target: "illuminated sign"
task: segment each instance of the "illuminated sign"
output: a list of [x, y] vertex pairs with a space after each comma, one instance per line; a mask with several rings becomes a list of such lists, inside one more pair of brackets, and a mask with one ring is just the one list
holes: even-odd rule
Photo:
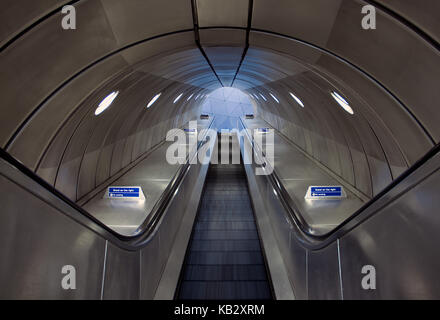
[[145, 198], [141, 187], [137, 186], [136, 187], [124, 186], [112, 186], [107, 188], [107, 191], [104, 198], [111, 199], [132, 200], [144, 200]]
[[346, 194], [342, 186], [310, 186], [306, 194], [305, 198], [308, 199], [334, 199], [345, 198]]

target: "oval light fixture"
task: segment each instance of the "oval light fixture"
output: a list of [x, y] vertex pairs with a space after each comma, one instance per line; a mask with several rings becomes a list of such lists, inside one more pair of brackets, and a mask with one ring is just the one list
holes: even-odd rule
[[303, 103], [298, 97], [293, 94], [294, 93], [289, 92], [289, 93], [296, 102], [303, 108], [304, 108], [304, 104]]
[[269, 93], [274, 100], [278, 103], [279, 103], [279, 100], [271, 93]]
[[147, 109], [151, 107], [161, 95], [163, 93], [159, 93], [155, 95], [150, 101], [147, 106]]
[[102, 100], [98, 107], [95, 111], [95, 116], [97, 116], [103, 112], [111, 105], [118, 95], [119, 93], [119, 91], [114, 91]]
[[354, 113], [353, 109], [350, 106], [346, 100], [340, 95], [336, 92], [335, 91], [331, 92], [331, 94], [332, 96], [340, 106], [347, 112], [353, 115]]
[[176, 104], [174, 103], [178, 102], [183, 95], [183, 93], [181, 93], [174, 101], [173, 103]]

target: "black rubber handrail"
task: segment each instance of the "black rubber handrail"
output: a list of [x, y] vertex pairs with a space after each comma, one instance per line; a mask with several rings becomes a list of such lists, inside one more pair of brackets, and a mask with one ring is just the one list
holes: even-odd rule
[[[134, 249], [144, 245], [148, 242], [150, 236], [155, 230], [167, 208], [176, 195], [176, 191], [182, 182], [190, 167], [190, 154], [185, 164], [181, 166], [174, 176], [149, 214], [144, 221], [136, 231], [135, 235], [129, 236], [120, 234], [115, 231], [96, 218], [83, 208], [70, 199], [19, 161], [12, 156], [2, 148], [0, 148], [0, 158], [32, 180], [76, 211], [107, 232], [112, 236], [123, 243], [121, 245], [128, 249]], [[206, 143], [206, 135], [197, 143], [197, 150]], [[214, 122], [214, 117], [210, 123], [207, 129], [211, 129]], [[101, 234], [105, 238], [109, 238], [105, 234]], [[101, 233], [95, 229], [95, 232]]]
[[[313, 229], [305, 220], [297, 208], [292, 207], [293, 201], [289, 201], [291, 198], [274, 169], [271, 174], [266, 176], [277, 193], [278, 198], [287, 212], [290, 220], [303, 234], [304, 238], [300, 240], [308, 246], [319, 246], [325, 242], [329, 244], [335, 240], [341, 237], [363, 221], [368, 217], [354, 223], [354, 225], [347, 229], [345, 227], [351, 223], [373, 204], [387, 194], [391, 190], [436, 155], [440, 152], [440, 144], [437, 144], [432, 148], [421, 158], [394, 180], [385, 188], [379, 193], [368, 201], [362, 207], [357, 210], [348, 218], [341, 223], [335, 228], [324, 234], [318, 234], [314, 233]], [[245, 130], [247, 136], [254, 150], [255, 145], [253, 138], [249, 137], [249, 133]], [[244, 129], [247, 129], [242, 119], [240, 118], [241, 123]], [[260, 150], [261, 154], [265, 157], [264, 153]]]

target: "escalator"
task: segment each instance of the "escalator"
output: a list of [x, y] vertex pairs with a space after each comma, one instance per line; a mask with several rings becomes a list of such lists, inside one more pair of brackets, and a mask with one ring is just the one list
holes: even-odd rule
[[[182, 299], [285, 299], [286, 287], [295, 284], [295, 299], [438, 299], [440, 290], [437, 274], [440, 259], [436, 252], [439, 219], [436, 210], [440, 204], [435, 194], [440, 184], [440, 145], [437, 146], [340, 226], [326, 235], [313, 235], [301, 224], [300, 213], [289, 207], [284, 198], [282, 182], [275, 176], [253, 175], [247, 164], [245, 173], [242, 165], [228, 164], [211, 164], [207, 173], [207, 164], [185, 165], [178, 171], [148, 220], [136, 235], [131, 237], [119, 235], [95, 218], [6, 152], [0, 148], [0, 201], [2, 208], [0, 219], [0, 251], [2, 259], [0, 277], [0, 299], [151, 299], [159, 297]], [[65, 290], [60, 282], [64, 266], [77, 267], [76, 290]], [[365, 266], [371, 266], [378, 270], [378, 288], [366, 290], [361, 284], [365, 276], [362, 271]], [[262, 253], [260, 239], [264, 240], [265, 254]], [[165, 290], [166, 295], [158, 295], [159, 289]], [[284, 275], [276, 270], [285, 267]], [[279, 250], [278, 260], [273, 253]], [[165, 272], [170, 269], [174, 278]], [[184, 242], [179, 235], [185, 233]], [[181, 253], [177, 260], [175, 252]], [[199, 202], [202, 187], [204, 191]]]
[[205, 300], [230, 299], [269, 299], [273, 297], [263, 255], [247, 185], [245, 172], [242, 164], [211, 164], [207, 176], [204, 190], [180, 277], [179, 286], [176, 292], [176, 299], [201, 299]]

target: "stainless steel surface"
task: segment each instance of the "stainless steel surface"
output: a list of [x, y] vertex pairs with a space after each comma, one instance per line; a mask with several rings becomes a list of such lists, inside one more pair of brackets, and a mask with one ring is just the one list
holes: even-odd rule
[[245, 0], [225, 0], [221, 1], [201, 0], [196, 1], [198, 17], [200, 27], [247, 27], [248, 9], [249, 1]]
[[[439, 223], [436, 218], [435, 205], [434, 194], [438, 186], [440, 158], [438, 153], [365, 209], [358, 215], [328, 238], [324, 238], [323, 243], [310, 243], [296, 224], [291, 222], [283, 207], [279, 205], [279, 197], [270, 191], [275, 190], [265, 176], [255, 176], [259, 190], [255, 196], [263, 199], [287, 269], [295, 292], [295, 296], [302, 299], [437, 299], [439, 295], [438, 283], [436, 275], [438, 259], [434, 245]], [[365, 274], [360, 273], [365, 265], [375, 266], [377, 274], [377, 290], [363, 290], [361, 282]], [[290, 235], [290, 239], [286, 241], [286, 234]], [[255, 174], [250, 170], [249, 175]]]
[[[209, 166], [209, 162], [206, 164], [202, 164], [200, 167], [197, 180], [188, 181], [186, 189], [189, 189], [190, 186], [195, 186], [191, 196], [188, 195], [184, 197], [187, 203], [185, 214], [182, 219], [178, 229], [174, 243], [170, 251], [168, 260], [165, 267], [160, 281], [155, 294], [154, 299], [159, 300], [173, 300], [178, 284], [180, 273], [185, 257], [185, 255], [198, 208], [201, 197], [203, 191], [204, 183]], [[204, 155], [204, 159], [206, 156], [209, 158], [211, 155]], [[210, 143], [215, 144], [214, 140]]]
[[[182, 165], [178, 164], [169, 164], [166, 160], [166, 153], [169, 146], [175, 142], [164, 141], [137, 165], [129, 171], [119, 178], [111, 183], [112, 186], [140, 186], [145, 196], [145, 200], [124, 200], [103, 198], [108, 189], [105, 188], [82, 205], [89, 213], [109, 227], [120, 234], [129, 236], [134, 235], [140, 226], [150, 214], [152, 210]], [[200, 121], [197, 126], [197, 132], [207, 129], [211, 121]], [[186, 152], [189, 152], [188, 144], [186, 144]], [[188, 128], [188, 122], [183, 128]], [[187, 161], [184, 157], [183, 161]]]
[[[281, 104], [259, 100], [255, 101], [260, 116], [311, 155], [367, 196], [374, 196], [424, 154], [437, 140], [436, 112], [431, 101], [439, 100], [433, 84], [439, 73], [438, 52], [422, 35], [415, 32], [387, 12], [378, 9], [378, 22], [383, 32], [364, 32], [358, 22], [362, 1], [277, 1], [276, 6], [264, 1], [254, 1], [250, 12], [249, 1], [196, 1], [197, 14], [201, 46], [206, 52], [208, 62], [195, 44], [191, 2], [171, 1], [83, 1], [75, 4], [80, 12], [78, 23], [82, 27], [74, 32], [65, 32], [58, 26], [61, 15], [50, 1], [42, 0], [19, 14], [11, 2], [5, 11], [20, 17], [12, 21], [4, 20], [5, 32], [10, 35], [23, 31], [1, 54], [2, 75], [0, 82], [5, 93], [2, 97], [3, 106], [14, 106], [14, 113], [2, 106], [0, 141], [7, 150], [76, 202], [156, 145], [165, 130], [198, 115], [198, 105], [194, 103], [176, 106], [169, 103], [180, 92], [208, 92], [219, 85], [208, 61], [225, 84], [229, 85], [237, 72], [247, 37], [248, 17], [252, 21], [249, 37], [249, 48], [237, 75], [235, 86], [268, 95], [270, 91], [280, 98]], [[410, 11], [410, 6], [393, 2], [385, 5], [435, 37], [435, 24], [424, 9]], [[111, 89], [127, 87], [112, 108], [98, 119], [93, 116], [91, 110]], [[350, 102], [356, 112], [351, 118], [329, 98], [329, 90], [339, 90]], [[166, 91], [154, 110], [146, 111], [141, 107], [159, 91]], [[299, 110], [288, 91], [294, 91], [304, 100], [306, 108]], [[53, 12], [27, 31], [24, 27], [49, 12]], [[30, 51], [36, 53], [31, 57], [27, 56]]]
[[[105, 240], [64, 215], [50, 204], [42, 201], [35, 196], [31, 192], [9, 180], [2, 175], [0, 181], [2, 212], [0, 216], [1, 224], [1, 242], [0, 249], [2, 258], [0, 264], [0, 295], [2, 299], [100, 299], [104, 261]], [[61, 272], [64, 265], [73, 265], [76, 269], [76, 290], [64, 290], [60, 284], [64, 276]]]
[[[440, 290], [440, 282], [436, 275], [440, 265], [440, 258], [437, 253], [437, 237], [440, 221], [436, 213], [439, 202], [437, 194], [440, 181], [440, 175], [438, 169], [410, 191], [403, 194], [395, 200], [389, 203], [372, 219], [367, 221], [340, 239], [341, 248], [344, 296], [351, 299], [438, 299]], [[377, 290], [363, 290], [360, 284], [362, 279], [365, 275], [360, 273], [364, 265], [371, 265], [375, 267], [377, 276]]]
[[[242, 164], [211, 164], [207, 175], [204, 189], [185, 260], [181, 273], [180, 284], [176, 293], [177, 299], [190, 300], [270, 299], [272, 295], [263, 256], [250, 197], [247, 188], [246, 176]], [[228, 136], [227, 143], [221, 143], [221, 153], [228, 149], [232, 153], [233, 145], [238, 146], [233, 136]]]
[[[281, 154], [292, 155], [282, 141], [288, 141], [303, 150], [294, 157], [304, 163], [314, 163], [333, 179], [341, 180], [355, 193], [370, 198], [376, 196], [440, 141], [437, 80], [440, 72], [438, 0], [427, 0], [421, 5], [406, 1], [319, 0], [313, 1], [287, 0], [268, 1], [254, 0], [250, 27], [247, 31], [249, 1], [196, 1], [197, 19], [192, 14], [191, 1], [167, 0], [88, 0], [74, 3], [78, 12], [77, 31], [65, 31], [60, 27], [61, 7], [67, 1], [35, 0], [26, 4], [21, 0], [5, 0], [0, 15], [0, 70], [0, 146], [74, 201], [87, 201], [113, 180], [118, 179], [159, 144], [167, 131], [198, 117], [202, 100], [172, 104], [177, 94], [206, 94], [220, 85], [211, 67], [228, 83], [236, 75], [241, 49], [250, 45], [233, 85], [252, 94], [265, 95], [253, 101], [258, 115], [283, 135], [276, 143]], [[116, 254], [112, 245], [124, 248], [114, 235], [70, 207], [54, 195], [2, 163], [3, 214], [1, 252], [11, 258], [1, 260], [1, 295], [28, 298], [100, 298], [104, 278], [104, 296], [153, 298], [174, 234], [158, 230], [139, 255], [140, 273], [139, 294], [124, 288], [119, 279], [135, 283], [136, 279], [103, 274], [104, 260], [114, 264], [131, 253]], [[435, 273], [438, 260], [433, 247], [438, 231], [435, 208], [438, 174], [433, 175], [432, 161], [402, 181], [337, 232], [345, 232], [339, 239], [344, 298], [438, 298], [439, 288]], [[297, 227], [286, 221], [283, 209], [264, 177], [258, 177], [257, 182], [261, 197], [271, 213], [271, 223], [297, 298], [340, 297], [331, 289], [317, 292], [319, 278], [308, 275], [309, 267], [321, 275], [317, 262], [330, 260], [331, 275], [323, 273], [321, 279], [334, 282], [334, 235], [319, 244], [306, 242]], [[48, 265], [51, 260], [59, 264], [71, 257], [80, 266], [78, 278], [83, 289], [67, 293], [48, 280], [52, 273], [60, 276], [59, 266]], [[359, 291], [359, 264], [365, 262], [377, 265], [379, 284], [375, 292]], [[364, 31], [360, 26], [361, 7], [367, 3], [380, 4], [388, 9], [378, 8], [377, 30]], [[99, 102], [118, 87], [121, 91], [121, 97], [99, 118], [93, 114]], [[354, 115], [349, 115], [334, 102], [328, 93], [334, 90], [341, 93], [354, 109]], [[171, 230], [177, 231], [182, 212], [168, 216], [164, 224]], [[277, 159], [277, 167], [293, 179], [297, 173], [282, 169], [290, 163], [285, 157]], [[195, 42], [194, 23], [199, 26], [201, 49], [206, 49], [206, 59]], [[164, 93], [153, 107], [146, 111], [145, 105], [158, 92]], [[289, 92], [295, 93], [306, 104], [303, 109], [290, 97]], [[126, 270], [136, 270], [132, 258], [128, 258]], [[293, 192], [297, 185], [294, 179], [285, 182]], [[280, 104], [270, 99], [269, 92], [278, 97]], [[41, 258], [45, 262], [32, 269]], [[350, 264], [350, 256], [359, 260]]]
[[[305, 272], [301, 275], [300, 270], [293, 272], [287, 269], [300, 265], [302, 261], [299, 254], [295, 250], [294, 259], [290, 260], [291, 254], [285, 255], [291, 252], [290, 250], [280, 249], [277, 239], [277, 230], [271, 226], [273, 211], [268, 206], [266, 201], [260, 196], [258, 186], [258, 177], [253, 174], [254, 167], [248, 163], [244, 165], [246, 171], [249, 193], [252, 202], [258, 228], [263, 251], [266, 258], [267, 267], [270, 277], [275, 297], [278, 300], [304, 299], [303, 295], [303, 288], [294, 288], [289, 278], [289, 274], [298, 275], [300, 276], [294, 280], [295, 286], [299, 285], [299, 281], [307, 279]], [[241, 152], [244, 154], [243, 146], [241, 146]], [[305, 271], [305, 263], [303, 267]]]
[[108, 243], [106, 258], [105, 275], [103, 287], [103, 295], [102, 299], [107, 300], [135, 300], [139, 299], [140, 287], [140, 283], [139, 279], [141, 275], [140, 252], [130, 252], [122, 250], [110, 243]]
[[[160, 222], [145, 243], [137, 247], [131, 247], [73, 208], [68, 204], [1, 159], [0, 164], [2, 200], [5, 209], [1, 214], [4, 240], [0, 250], [2, 256], [6, 258], [0, 265], [3, 275], [0, 279], [0, 294], [3, 298], [42, 299], [151, 299], [154, 295], [173, 244], [175, 234], [185, 211], [187, 198], [195, 196], [194, 185], [203, 183], [199, 175], [200, 165], [192, 165], [174, 196]], [[76, 268], [77, 290], [64, 290], [61, 286], [62, 275], [61, 268], [65, 265], [72, 265]], [[46, 227], [50, 227], [49, 231], [42, 231]]]
[[308, 288], [307, 286], [308, 299], [331, 300], [338, 300], [342, 298], [342, 293], [339, 278], [339, 271], [337, 243], [334, 243], [320, 251], [311, 251], [307, 253], [307, 280]]
[[[320, 185], [324, 186], [329, 185], [339, 185], [344, 183], [342, 179], [337, 180], [329, 174], [280, 136], [280, 134], [274, 131], [275, 138], [274, 141], [274, 157], [273, 167], [290, 197], [293, 205], [298, 210], [312, 230], [317, 234], [324, 234], [336, 227], [348, 218], [364, 204], [365, 200], [361, 199], [348, 188], [344, 188], [347, 194], [346, 198], [338, 200], [314, 200], [304, 199], [309, 186]], [[253, 131], [263, 127], [271, 127], [268, 123], [258, 118], [253, 119], [242, 119], [247, 128]], [[263, 146], [259, 145], [260, 149], [264, 150]], [[267, 193], [272, 193], [268, 188]]]
[[423, 2], [423, 6], [417, 6], [415, 2], [410, 1], [392, 0], [376, 0], [376, 1], [404, 18], [421, 29], [433, 38], [438, 42], [440, 42], [440, 25], [439, 21], [435, 16], [430, 13], [434, 12], [439, 12], [440, 8], [440, 3], [435, 0], [426, 0]]

